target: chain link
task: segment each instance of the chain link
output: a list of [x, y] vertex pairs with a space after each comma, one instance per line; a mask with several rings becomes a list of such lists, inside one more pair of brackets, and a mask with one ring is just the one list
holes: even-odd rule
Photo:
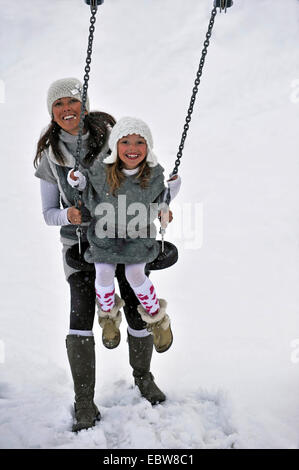
[[182, 153], [192, 117], [193, 110], [202, 74], [206, 56], [207, 52], [209, 46], [215, 19], [217, 13], [217, 9], [215, 6], [212, 11], [207, 33], [203, 48], [198, 70], [196, 76], [188, 110], [180, 143], [178, 152], [176, 158], [175, 162], [175, 166], [172, 173], [173, 175], [178, 173], [178, 168], [181, 162]]
[[[86, 107], [87, 96], [90, 68], [92, 52], [92, 48], [94, 36], [96, 17], [97, 10], [97, 6], [91, 6], [91, 14], [89, 32], [87, 54], [86, 60], [84, 80], [82, 90], [82, 101], [78, 133], [77, 144], [75, 159], [75, 164], [74, 171], [79, 170], [78, 169], [82, 154], [82, 139], [84, 124], [84, 119]], [[78, 189], [75, 193], [75, 205], [78, 209], [79, 206], [80, 196]]]

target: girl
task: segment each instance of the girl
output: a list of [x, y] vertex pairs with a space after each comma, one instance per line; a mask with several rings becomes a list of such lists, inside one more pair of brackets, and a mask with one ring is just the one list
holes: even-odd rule
[[[97, 299], [99, 322], [103, 330], [103, 342], [108, 349], [118, 346], [120, 339], [120, 309], [125, 303], [115, 294], [114, 281], [116, 263], [124, 263], [126, 278], [139, 301], [138, 311], [147, 328], [153, 335], [153, 339], [156, 350], [161, 353], [169, 349], [173, 340], [169, 317], [166, 312], [166, 300], [157, 298], [155, 288], [145, 273], [145, 265], [155, 259], [159, 252], [159, 245], [156, 239], [156, 231], [153, 221], [158, 213], [158, 203], [162, 203], [167, 195], [164, 184], [163, 169], [158, 163], [153, 150], [153, 141], [151, 132], [146, 123], [136, 118], [126, 117], [119, 120], [113, 128], [109, 140], [111, 155], [97, 162], [89, 169], [76, 172], [70, 171], [68, 177], [69, 184], [83, 191], [83, 201], [90, 211], [93, 218], [88, 229], [87, 236], [90, 247], [85, 254], [85, 259], [95, 264], [96, 275], [95, 286]], [[168, 183], [172, 200], [180, 188], [180, 177], [174, 176]]]

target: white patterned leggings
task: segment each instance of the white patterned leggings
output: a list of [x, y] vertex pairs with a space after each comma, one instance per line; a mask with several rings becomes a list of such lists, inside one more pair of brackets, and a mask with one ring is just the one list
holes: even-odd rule
[[[125, 266], [125, 275], [127, 280], [144, 309], [151, 315], [155, 315], [159, 310], [159, 304], [154, 287], [149, 278], [145, 274], [145, 263], [141, 263], [137, 264], [130, 264]], [[116, 265], [114, 264], [100, 263], [95, 263], [96, 275], [95, 284], [96, 295], [102, 310], [109, 312], [113, 307], [115, 303], [115, 291], [114, 280]]]

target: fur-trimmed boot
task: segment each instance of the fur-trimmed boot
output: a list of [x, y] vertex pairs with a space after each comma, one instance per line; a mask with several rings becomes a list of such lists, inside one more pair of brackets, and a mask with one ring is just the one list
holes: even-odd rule
[[155, 348], [158, 353], [162, 353], [168, 350], [172, 344], [173, 340], [173, 336], [170, 324], [170, 319], [166, 312], [167, 302], [163, 299], [158, 299], [160, 306], [159, 312], [153, 316], [147, 313], [141, 304], [137, 307], [138, 311], [146, 325], [147, 330], [153, 335], [153, 340]]
[[95, 373], [95, 344], [93, 336], [68, 335], [66, 338], [66, 344], [68, 357], [74, 383], [75, 399], [74, 407], [75, 413], [75, 421], [72, 428], [73, 433], [83, 429], [87, 429], [94, 426], [96, 421], [100, 421], [101, 417], [100, 412], [94, 403]]
[[149, 335], [145, 337], [139, 337], [131, 336], [128, 332], [129, 360], [130, 364], [133, 369], [133, 374], [135, 381], [135, 385], [139, 388], [141, 395], [149, 401], [152, 405], [157, 404], [166, 400], [166, 396], [157, 386], [154, 381], [154, 377], [150, 371], [150, 366], [153, 348], [153, 336]]
[[99, 324], [103, 330], [102, 335], [102, 341], [105, 347], [109, 349], [116, 348], [120, 342], [121, 336], [119, 328], [122, 318], [120, 310], [126, 303], [115, 293], [115, 304], [112, 309], [108, 312], [102, 310], [97, 299], [98, 313], [98, 318]]

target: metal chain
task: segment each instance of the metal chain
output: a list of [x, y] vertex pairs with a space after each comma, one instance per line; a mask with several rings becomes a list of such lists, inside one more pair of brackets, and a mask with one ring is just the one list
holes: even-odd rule
[[188, 110], [180, 143], [178, 152], [176, 157], [175, 166], [172, 173], [174, 175], [178, 173], [178, 168], [181, 162], [180, 159], [181, 159], [184, 146], [192, 116], [193, 110], [200, 81], [202, 74], [206, 56], [211, 37], [215, 19], [217, 13], [217, 9], [215, 6], [212, 11], [208, 29], [204, 43], [204, 47], [203, 48], [198, 70], [196, 76], [196, 77]]
[[86, 62], [84, 79], [82, 95], [82, 103], [80, 116], [78, 136], [77, 142], [77, 146], [75, 160], [76, 158], [75, 170], [77, 170], [79, 165], [82, 149], [82, 138], [84, 123], [84, 118], [86, 106], [88, 86], [89, 77], [91, 60], [93, 40], [94, 36], [96, 17], [97, 7], [91, 7], [91, 13], [89, 32], [88, 44]]
[[[94, 1], [92, 1], [91, 8], [91, 14], [89, 32], [87, 53], [85, 69], [84, 81], [82, 89], [82, 101], [80, 117], [78, 135], [76, 152], [75, 159], [75, 165], [74, 170], [77, 171], [81, 160], [82, 146], [82, 139], [84, 124], [84, 119], [86, 106], [88, 86], [89, 77], [93, 43], [97, 10], [97, 6]], [[78, 189], [75, 190], [74, 199], [75, 207], [79, 210], [81, 203], [81, 195]], [[82, 229], [79, 224], [76, 229], [76, 233], [78, 238], [79, 256], [81, 256], [81, 247], [82, 233]]]

